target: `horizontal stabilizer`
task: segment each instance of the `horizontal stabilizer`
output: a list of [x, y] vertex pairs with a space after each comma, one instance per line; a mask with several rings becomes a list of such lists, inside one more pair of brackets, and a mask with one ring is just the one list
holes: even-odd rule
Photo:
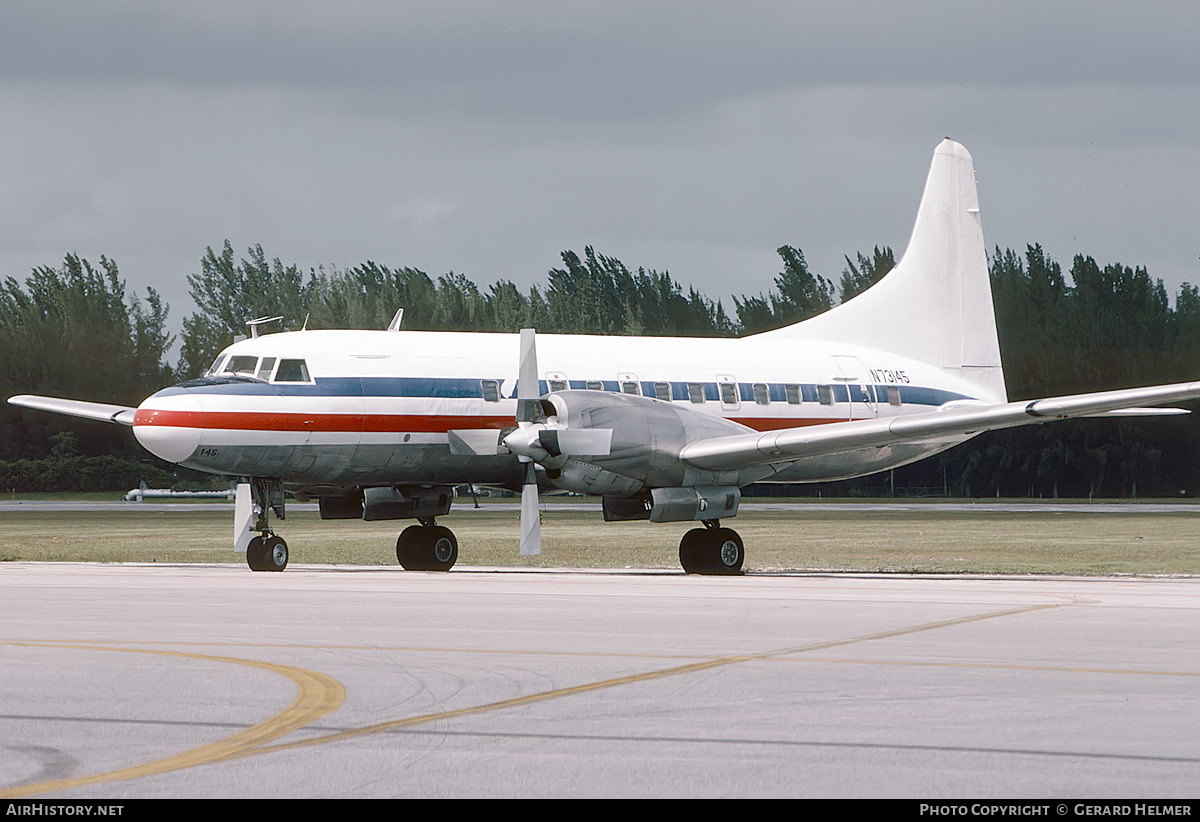
[[30, 395], [19, 395], [9, 398], [8, 403], [18, 406], [68, 415], [97, 421], [113, 423], [129, 426], [133, 425], [136, 408], [123, 406]]

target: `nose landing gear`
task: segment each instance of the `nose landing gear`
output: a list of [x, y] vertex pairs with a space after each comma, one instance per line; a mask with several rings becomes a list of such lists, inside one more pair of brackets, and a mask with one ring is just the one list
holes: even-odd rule
[[235, 514], [235, 519], [245, 524], [241, 533], [245, 534], [249, 531], [257, 531], [259, 535], [250, 539], [246, 546], [246, 557], [249, 568], [254, 571], [284, 571], [288, 562], [288, 547], [286, 542], [269, 529], [269, 515], [272, 510], [279, 519], [284, 519], [286, 511], [282, 482], [276, 479], [250, 478], [248, 482], [250, 493], [248, 501], [244, 502], [243, 491], [239, 490], [239, 508], [248, 502], [243, 514]]
[[269, 532], [265, 535], [254, 537], [247, 547], [247, 562], [251, 570], [258, 571], [281, 571], [286, 568], [288, 560], [288, 546], [283, 538]]

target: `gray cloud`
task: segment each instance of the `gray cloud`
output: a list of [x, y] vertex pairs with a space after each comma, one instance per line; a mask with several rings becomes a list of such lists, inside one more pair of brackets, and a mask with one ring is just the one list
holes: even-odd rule
[[308, 266], [380, 262], [467, 273], [483, 285], [503, 276], [524, 285], [541, 282], [561, 250], [589, 244], [630, 264], [662, 269], [716, 297], [766, 290], [778, 268], [775, 247], [798, 244], [825, 276], [837, 277], [845, 255], [880, 244], [904, 247], [932, 149], [944, 134], [964, 141], [977, 159], [988, 241], [1003, 246], [1040, 242], [1065, 265], [1076, 251], [1148, 267], [1171, 285], [1197, 279], [1194, 194], [1200, 159], [1200, 61], [1191, 41], [1195, 13], [1188, 3], [764, 3], [156, 3], [5, 2], [0, 37], [0, 273], [20, 277], [34, 264], [54, 264], [68, 251], [115, 257], [135, 288], [153, 284], [168, 294], [177, 320], [189, 311], [183, 281], [209, 245], [262, 243], [269, 254]]

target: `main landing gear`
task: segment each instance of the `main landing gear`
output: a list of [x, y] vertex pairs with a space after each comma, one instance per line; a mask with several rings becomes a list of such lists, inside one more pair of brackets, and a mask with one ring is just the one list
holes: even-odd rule
[[396, 550], [397, 558], [401, 566], [407, 571], [448, 571], [456, 563], [458, 552], [457, 541], [452, 531], [444, 526], [437, 526], [432, 518], [423, 518], [418, 520], [421, 524], [408, 527], [398, 536]]
[[680, 542], [679, 554], [681, 565], [687, 574], [721, 575], [741, 575], [745, 554], [742, 538], [733, 529], [721, 527], [717, 520], [705, 520], [702, 528], [696, 528], [686, 532]]

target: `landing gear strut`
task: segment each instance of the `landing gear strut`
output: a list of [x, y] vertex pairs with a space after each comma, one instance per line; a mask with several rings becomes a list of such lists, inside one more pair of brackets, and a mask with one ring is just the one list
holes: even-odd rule
[[407, 528], [399, 535], [396, 548], [397, 559], [403, 568], [410, 571], [447, 571], [456, 563], [458, 551], [457, 541], [452, 531], [444, 526], [436, 526], [432, 518], [422, 518], [419, 525], [414, 525]]
[[742, 539], [734, 530], [720, 526], [718, 520], [704, 520], [704, 527], [690, 530], [681, 539], [679, 550], [680, 561], [685, 573], [711, 575], [741, 575], [745, 554]]
[[282, 482], [274, 479], [251, 478], [249, 482], [252, 502], [256, 512], [251, 530], [258, 531], [260, 535], [251, 539], [246, 550], [247, 564], [252, 571], [281, 571], [286, 568], [288, 561], [288, 547], [283, 538], [273, 533], [269, 527], [269, 515], [272, 510], [280, 520], [284, 519], [286, 512]]

